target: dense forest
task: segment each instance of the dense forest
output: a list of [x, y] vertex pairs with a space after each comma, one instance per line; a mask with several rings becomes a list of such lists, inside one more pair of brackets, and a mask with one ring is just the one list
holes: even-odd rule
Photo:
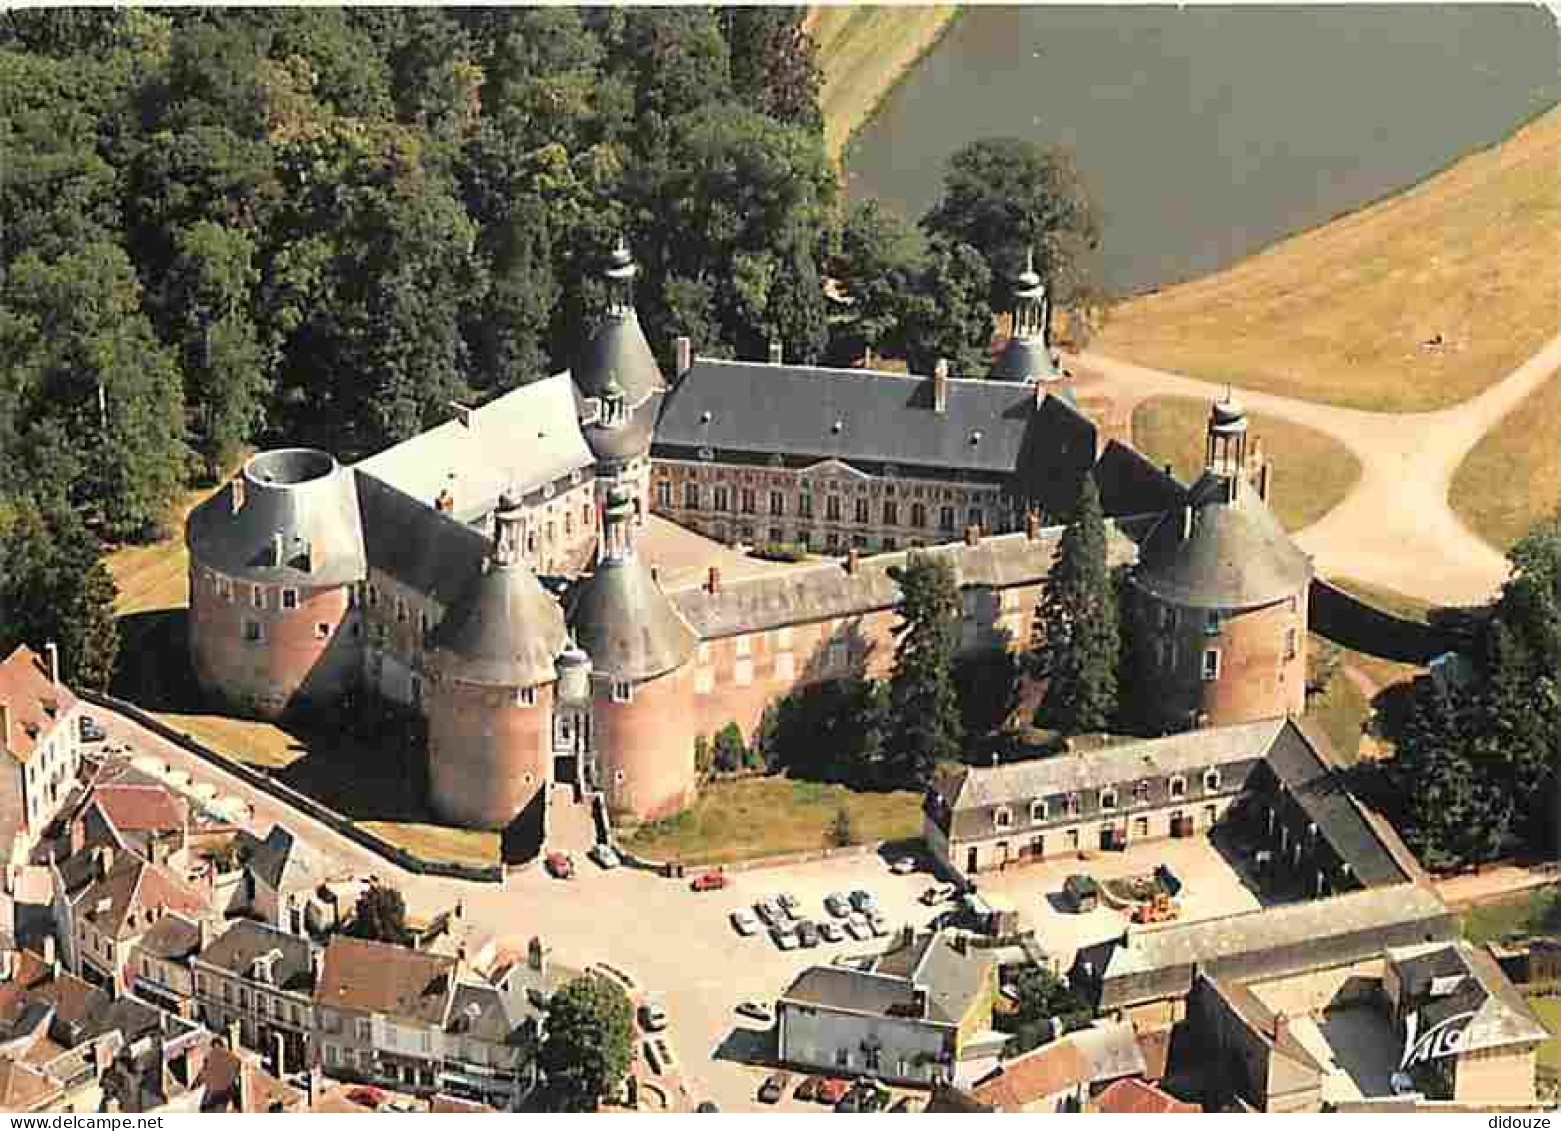
[[[568, 365], [606, 297], [599, 273], [610, 246], [626, 236], [641, 267], [637, 300], [648, 338], [667, 363], [676, 334], [707, 355], [761, 358], [778, 339], [788, 360], [854, 362], [874, 353], [903, 357], [919, 373], [948, 356], [961, 374], [984, 372], [1002, 281], [1030, 246], [1064, 300], [1090, 291], [1074, 260], [1098, 241], [1099, 221], [1065, 154], [1010, 139], [975, 143], [951, 162], [946, 199], [917, 224], [867, 204], [847, 207], [824, 151], [816, 56], [798, 8], [551, 8], [50, 9], [0, 13], [0, 515], [0, 646], [80, 635], [112, 652], [112, 622], [73, 628], [84, 609], [102, 623], [114, 588], [100, 562], [101, 545], [165, 537], [172, 505], [191, 484], [214, 481], [249, 446], [307, 443], [353, 460], [448, 418], [453, 400], [473, 404]], [[68, 639], [61, 647], [73, 678], [111, 668]]]

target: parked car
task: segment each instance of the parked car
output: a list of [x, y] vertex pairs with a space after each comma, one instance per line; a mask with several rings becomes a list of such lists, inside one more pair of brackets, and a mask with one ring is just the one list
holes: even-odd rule
[[836, 1110], [842, 1112], [876, 1113], [882, 1111], [891, 1099], [889, 1090], [872, 1078], [862, 1077], [854, 1083], [836, 1105]]
[[819, 924], [818, 928], [824, 940], [832, 943], [843, 941], [846, 936], [839, 920], [826, 920]]
[[659, 1032], [667, 1028], [668, 1022], [668, 1016], [664, 1004], [659, 996], [651, 996], [640, 1005], [639, 1014], [641, 1027], [647, 1032]]
[[1077, 913], [1085, 913], [1095, 910], [1099, 902], [1099, 886], [1092, 877], [1082, 874], [1068, 875], [1064, 883], [1064, 892], [1070, 904]]
[[836, 892], [829, 895], [825, 898], [824, 905], [829, 914], [836, 917], [844, 917], [850, 913], [851, 906], [847, 898], [844, 894]]
[[700, 1102], [695, 1109], [695, 1113], [720, 1113], [721, 1108], [713, 1101], [706, 1100]]
[[79, 722], [80, 740], [85, 743], [93, 743], [106, 740], [107, 734], [91, 715], [81, 715]]
[[870, 892], [859, 889], [852, 892], [849, 898], [850, 907], [859, 912], [868, 912], [876, 908], [876, 902], [874, 897]]
[[928, 888], [921, 893], [919, 900], [925, 906], [935, 906], [951, 899], [957, 894], [957, 890], [953, 884], [937, 884]]
[[757, 916], [768, 926], [775, 926], [786, 918], [784, 911], [773, 899], [765, 899], [758, 902], [754, 905]]
[[858, 941], [866, 941], [872, 937], [872, 932], [866, 916], [859, 912], [846, 919], [844, 925], [846, 932], [854, 939]]
[[775, 901], [791, 918], [797, 918], [801, 907], [800, 899], [790, 893], [782, 893], [775, 897]]
[[817, 1075], [807, 1077], [797, 1085], [793, 1093], [793, 1098], [798, 1101], [812, 1102], [816, 1097], [817, 1090], [825, 1079]]
[[691, 889], [696, 892], [716, 891], [724, 889], [728, 883], [724, 874], [719, 871], [708, 871], [696, 877], [691, 883]]
[[805, 948], [812, 948], [818, 946], [820, 941], [820, 934], [818, 926], [810, 920], [802, 920], [797, 925], [797, 931], [800, 947]]
[[797, 949], [800, 945], [800, 939], [796, 932], [778, 927], [773, 927], [770, 933], [773, 940], [778, 948], [783, 951]]
[[741, 1015], [768, 1025], [773, 1023], [775, 1019], [773, 1009], [766, 1003], [756, 1000], [750, 1000], [740, 1003], [736, 1008], [736, 1012]]
[[565, 880], [572, 879], [574, 874], [574, 866], [572, 857], [569, 853], [555, 851], [548, 854], [546, 858], [546, 866], [549, 873], [556, 878]]
[[778, 1072], [770, 1075], [762, 1084], [758, 1092], [758, 1099], [762, 1102], [769, 1104], [778, 1103], [783, 1097], [790, 1080], [789, 1074], [784, 1072]]
[[886, 918], [882, 913], [875, 911], [867, 915], [867, 921], [871, 935], [878, 938], [886, 937], [890, 933]]
[[597, 844], [590, 850], [589, 854], [592, 860], [605, 870], [610, 870], [619, 867], [621, 861], [615, 850], [609, 844]]
[[915, 871], [917, 866], [915, 859], [908, 856], [896, 858], [891, 864], [889, 869], [893, 874], [900, 875], [904, 875], [909, 874]]
[[746, 908], [738, 908], [731, 913], [730, 918], [734, 930], [741, 936], [749, 936], [755, 934], [759, 928], [759, 922], [753, 913]]
[[814, 1097], [818, 1102], [831, 1105], [838, 1104], [850, 1089], [850, 1085], [847, 1081], [837, 1078], [825, 1078], [820, 1081], [814, 1093]]

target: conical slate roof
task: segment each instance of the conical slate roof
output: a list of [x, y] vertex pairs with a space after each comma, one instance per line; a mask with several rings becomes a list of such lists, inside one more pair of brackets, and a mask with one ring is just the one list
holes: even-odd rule
[[1061, 375], [1054, 364], [1049, 350], [1043, 338], [1038, 336], [1016, 336], [1009, 338], [989, 374], [991, 380], [1022, 382], [1031, 381], [1058, 380]]
[[627, 459], [646, 450], [651, 440], [660, 398], [668, 387], [633, 310], [610, 312], [586, 344], [572, 373], [583, 397], [601, 397], [611, 394], [621, 395], [625, 416], [619, 424], [591, 424], [583, 430], [590, 449], [600, 459]]
[[477, 576], [436, 629], [431, 643], [442, 671], [454, 678], [475, 683], [522, 687], [551, 683], [556, 678], [555, 659], [569, 644], [561, 607], [544, 590], [525, 562], [492, 563]]
[[1294, 544], [1253, 488], [1238, 475], [1233, 500], [1227, 499], [1227, 478], [1207, 472], [1189, 491], [1188, 500], [1192, 511], [1191, 528], [1185, 538], [1183, 508], [1171, 510], [1157, 522], [1141, 547], [1139, 561], [1133, 575], [1136, 585], [1158, 598], [1184, 607], [1238, 609], [1272, 604], [1301, 592], [1314, 576], [1311, 560]]
[[186, 527], [186, 542], [193, 561], [231, 577], [263, 583], [334, 587], [366, 578], [367, 560], [354, 476], [323, 451], [299, 448], [261, 452], [250, 459], [235, 482], [193, 510]]
[[645, 564], [632, 557], [625, 560], [604, 559], [580, 588], [568, 620], [579, 645], [588, 653], [596, 671], [612, 678], [633, 681], [648, 680], [682, 666], [692, 657], [698, 642], [696, 634], [669, 601]]

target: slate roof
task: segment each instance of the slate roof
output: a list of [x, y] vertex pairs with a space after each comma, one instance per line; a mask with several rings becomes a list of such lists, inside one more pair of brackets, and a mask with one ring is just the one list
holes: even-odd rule
[[1235, 501], [1227, 501], [1227, 479], [1207, 473], [1189, 490], [1188, 501], [1193, 513], [1190, 536], [1183, 538], [1184, 518], [1180, 508], [1162, 516], [1141, 547], [1139, 563], [1132, 576], [1137, 585], [1159, 599], [1182, 607], [1235, 609], [1254, 608], [1283, 600], [1304, 590], [1314, 574], [1311, 560], [1292, 542], [1270, 510], [1243, 477], [1235, 477]]
[[1082, 754], [1063, 754], [988, 767], [965, 766], [940, 782], [937, 790], [951, 810], [978, 808], [1098, 788], [1102, 786], [1264, 757], [1286, 726], [1286, 719], [1270, 719], [1230, 726], [1199, 729], [1155, 739], [1112, 746]]
[[525, 384], [469, 412], [469, 425], [455, 418], [354, 464], [356, 473], [371, 476], [430, 508], [443, 490], [450, 489], [454, 500], [454, 516], [462, 522], [471, 521], [492, 511], [501, 493], [511, 490], [523, 496], [551, 482], [591, 467], [594, 459], [579, 426], [574, 388], [566, 371]]
[[[185, 541], [195, 561], [229, 576], [262, 583], [307, 586], [330, 586], [356, 582], [366, 576], [367, 561], [354, 474], [340, 466], [331, 455], [310, 449], [280, 449], [257, 454], [243, 467], [243, 498], [238, 513], [233, 513], [234, 483], [207, 499], [188, 516]], [[275, 565], [274, 535], [283, 535], [284, 564]]]
[[317, 1005], [382, 1014], [392, 1019], [434, 1026], [442, 1026], [457, 964], [456, 960], [399, 946], [336, 935], [326, 948], [322, 972], [313, 997]]
[[1055, 379], [1060, 376], [1044, 337], [1037, 335], [1010, 335], [990, 371], [990, 379], [995, 381], [1018, 382], [1029, 382]]
[[[945, 1025], [960, 1025], [971, 1006], [988, 987], [994, 964], [987, 952], [973, 949], [962, 954], [945, 935], [929, 932], [880, 956], [870, 970], [836, 966], [815, 966], [804, 970], [781, 996], [785, 1001], [865, 1014], [910, 1016]], [[925, 1014], [918, 1004], [917, 989], [925, 990]]]
[[961, 953], [944, 934], [929, 933], [916, 941], [922, 952], [909, 977], [913, 984], [927, 990], [927, 1012], [930, 1020], [959, 1025], [973, 1004], [989, 987], [995, 963], [985, 951], [973, 948]]
[[370, 475], [356, 475], [358, 499], [363, 518], [367, 558], [377, 568], [418, 593], [434, 599], [447, 608], [453, 604], [478, 572], [489, 549], [489, 539], [480, 531], [428, 506], [423, 502]]
[[47, 1100], [60, 1091], [60, 1086], [51, 1081], [41, 1072], [9, 1058], [0, 1058], [0, 1110], [11, 1112], [26, 1112]]
[[873, 462], [1010, 475], [1016, 469], [1035, 401], [1034, 389], [1000, 382], [949, 379], [945, 412], [934, 412], [930, 378], [861, 370], [779, 365], [699, 358], [666, 398], [656, 430], [655, 445]]
[[298, 891], [314, 886], [326, 877], [327, 866], [310, 847], [282, 825], [273, 825], [263, 841], [246, 830], [241, 830], [238, 839], [240, 845], [247, 853], [244, 867], [273, 891]]
[[[1419, 1032], [1424, 1033], [1458, 1014], [1473, 1013], [1466, 1025], [1460, 1048], [1463, 1053], [1546, 1041], [1551, 1035], [1488, 952], [1461, 940], [1453, 944], [1389, 952], [1389, 959], [1401, 979], [1405, 999], [1414, 1003], [1420, 1016]], [[1435, 983], [1459, 979], [1449, 992], [1432, 995]]]
[[1176, 477], [1133, 447], [1112, 439], [1106, 443], [1093, 469], [1104, 513], [1108, 515], [1131, 515], [1158, 514], [1184, 505], [1189, 490]]
[[1384, 823], [1371, 824], [1347, 789], [1345, 782], [1325, 753], [1297, 724], [1283, 726], [1264, 758], [1269, 769], [1317, 827], [1320, 835], [1350, 868], [1353, 875], [1365, 887], [1401, 884], [1418, 879], [1418, 870], [1407, 869], [1397, 857], [1410, 855], [1399, 839]]
[[1231, 980], [1205, 977], [1205, 984], [1224, 1001], [1233, 1014], [1255, 1035], [1277, 1054], [1287, 1058], [1306, 1070], [1321, 1074], [1326, 1070], [1290, 1031], [1279, 1032], [1278, 1015], [1247, 986]]
[[25, 765], [40, 746], [49, 740], [55, 729], [77, 705], [77, 698], [63, 683], [56, 685], [51, 681], [49, 668], [45, 660], [25, 645], [18, 645], [0, 665], [0, 701], [9, 707], [11, 719], [10, 736], [0, 735], [0, 743], [15, 761]]
[[200, 951], [201, 931], [199, 924], [181, 915], [172, 913], [160, 917], [155, 924], [142, 938], [137, 946], [138, 950], [164, 960], [179, 961], [190, 957]]
[[254, 982], [255, 962], [276, 951], [282, 952], [272, 968], [272, 985], [277, 988], [307, 994], [314, 986], [312, 959], [313, 948], [309, 941], [251, 920], [238, 919], [219, 937], [209, 944], [199, 957], [200, 962]]
[[76, 914], [85, 917], [109, 937], [119, 939], [139, 933], [150, 926], [150, 912], [176, 912], [196, 917], [208, 910], [206, 899], [163, 866], [151, 863], [128, 853], [117, 853], [107, 875], [91, 884], [76, 897]]
[[881, 1016], [894, 1012], [907, 1016], [919, 1016], [912, 984], [905, 978], [832, 965], [809, 967], [798, 974], [791, 984], [780, 996], [781, 1001], [808, 1006]]
[[445, 1027], [447, 1032], [456, 1033], [493, 1044], [503, 1045], [517, 1039], [521, 1016], [512, 1012], [503, 992], [494, 986], [462, 982], [456, 985], [451, 997]]
[[[705, 640], [779, 627], [856, 615], [897, 606], [901, 592], [888, 570], [906, 565], [911, 551], [861, 558], [853, 575], [840, 562], [806, 566], [722, 582], [713, 595], [699, 581], [690, 581], [668, 594], [681, 614]], [[1049, 572], [1064, 528], [1044, 528], [1033, 541], [1024, 532], [983, 538], [976, 547], [961, 542], [915, 551], [952, 561], [958, 585], [997, 589], [1036, 583]], [[1136, 549], [1113, 527], [1108, 527], [1108, 556], [1113, 565], [1131, 561]]]
[[586, 442], [599, 458], [614, 460], [626, 459], [644, 451], [650, 445], [667, 385], [642, 330], [636, 313], [632, 309], [608, 312], [596, 330], [584, 344], [573, 367], [579, 413], [587, 415], [586, 399], [611, 394], [620, 396], [626, 413], [618, 424], [587, 423], [583, 429]]
[[649, 566], [634, 556], [626, 559], [602, 559], [593, 573], [576, 588], [567, 620], [578, 645], [589, 654], [595, 671], [611, 678], [633, 681], [649, 680], [684, 665], [693, 655], [698, 643], [696, 631], [652, 575]]
[[555, 661], [569, 640], [563, 613], [557, 601], [545, 592], [527, 563], [520, 561], [491, 565], [472, 579], [465, 593], [436, 628], [430, 641], [431, 649], [443, 654], [440, 669], [454, 678], [484, 684], [522, 687], [550, 683], [556, 678]]

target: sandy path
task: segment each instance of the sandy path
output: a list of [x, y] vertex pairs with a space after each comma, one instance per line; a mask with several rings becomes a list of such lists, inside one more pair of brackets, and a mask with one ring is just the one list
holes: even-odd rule
[[[1349, 448], [1361, 462], [1363, 474], [1339, 506], [1295, 536], [1323, 575], [1347, 576], [1442, 604], [1475, 604], [1489, 599], [1508, 574], [1505, 556], [1466, 527], [1448, 506], [1448, 493], [1454, 472], [1481, 437], [1561, 367], [1561, 334], [1522, 365], [1475, 398], [1439, 411], [1409, 414], [1366, 412], [1237, 388], [1235, 392], [1248, 409], [1277, 416], [1323, 432]], [[1095, 371], [1101, 389], [1128, 401], [1163, 395], [1211, 398], [1224, 395], [1225, 387], [1087, 352], [1078, 358], [1080, 367]], [[1287, 479], [1283, 465], [1275, 469], [1275, 490], [1304, 490], [1306, 484]]]

